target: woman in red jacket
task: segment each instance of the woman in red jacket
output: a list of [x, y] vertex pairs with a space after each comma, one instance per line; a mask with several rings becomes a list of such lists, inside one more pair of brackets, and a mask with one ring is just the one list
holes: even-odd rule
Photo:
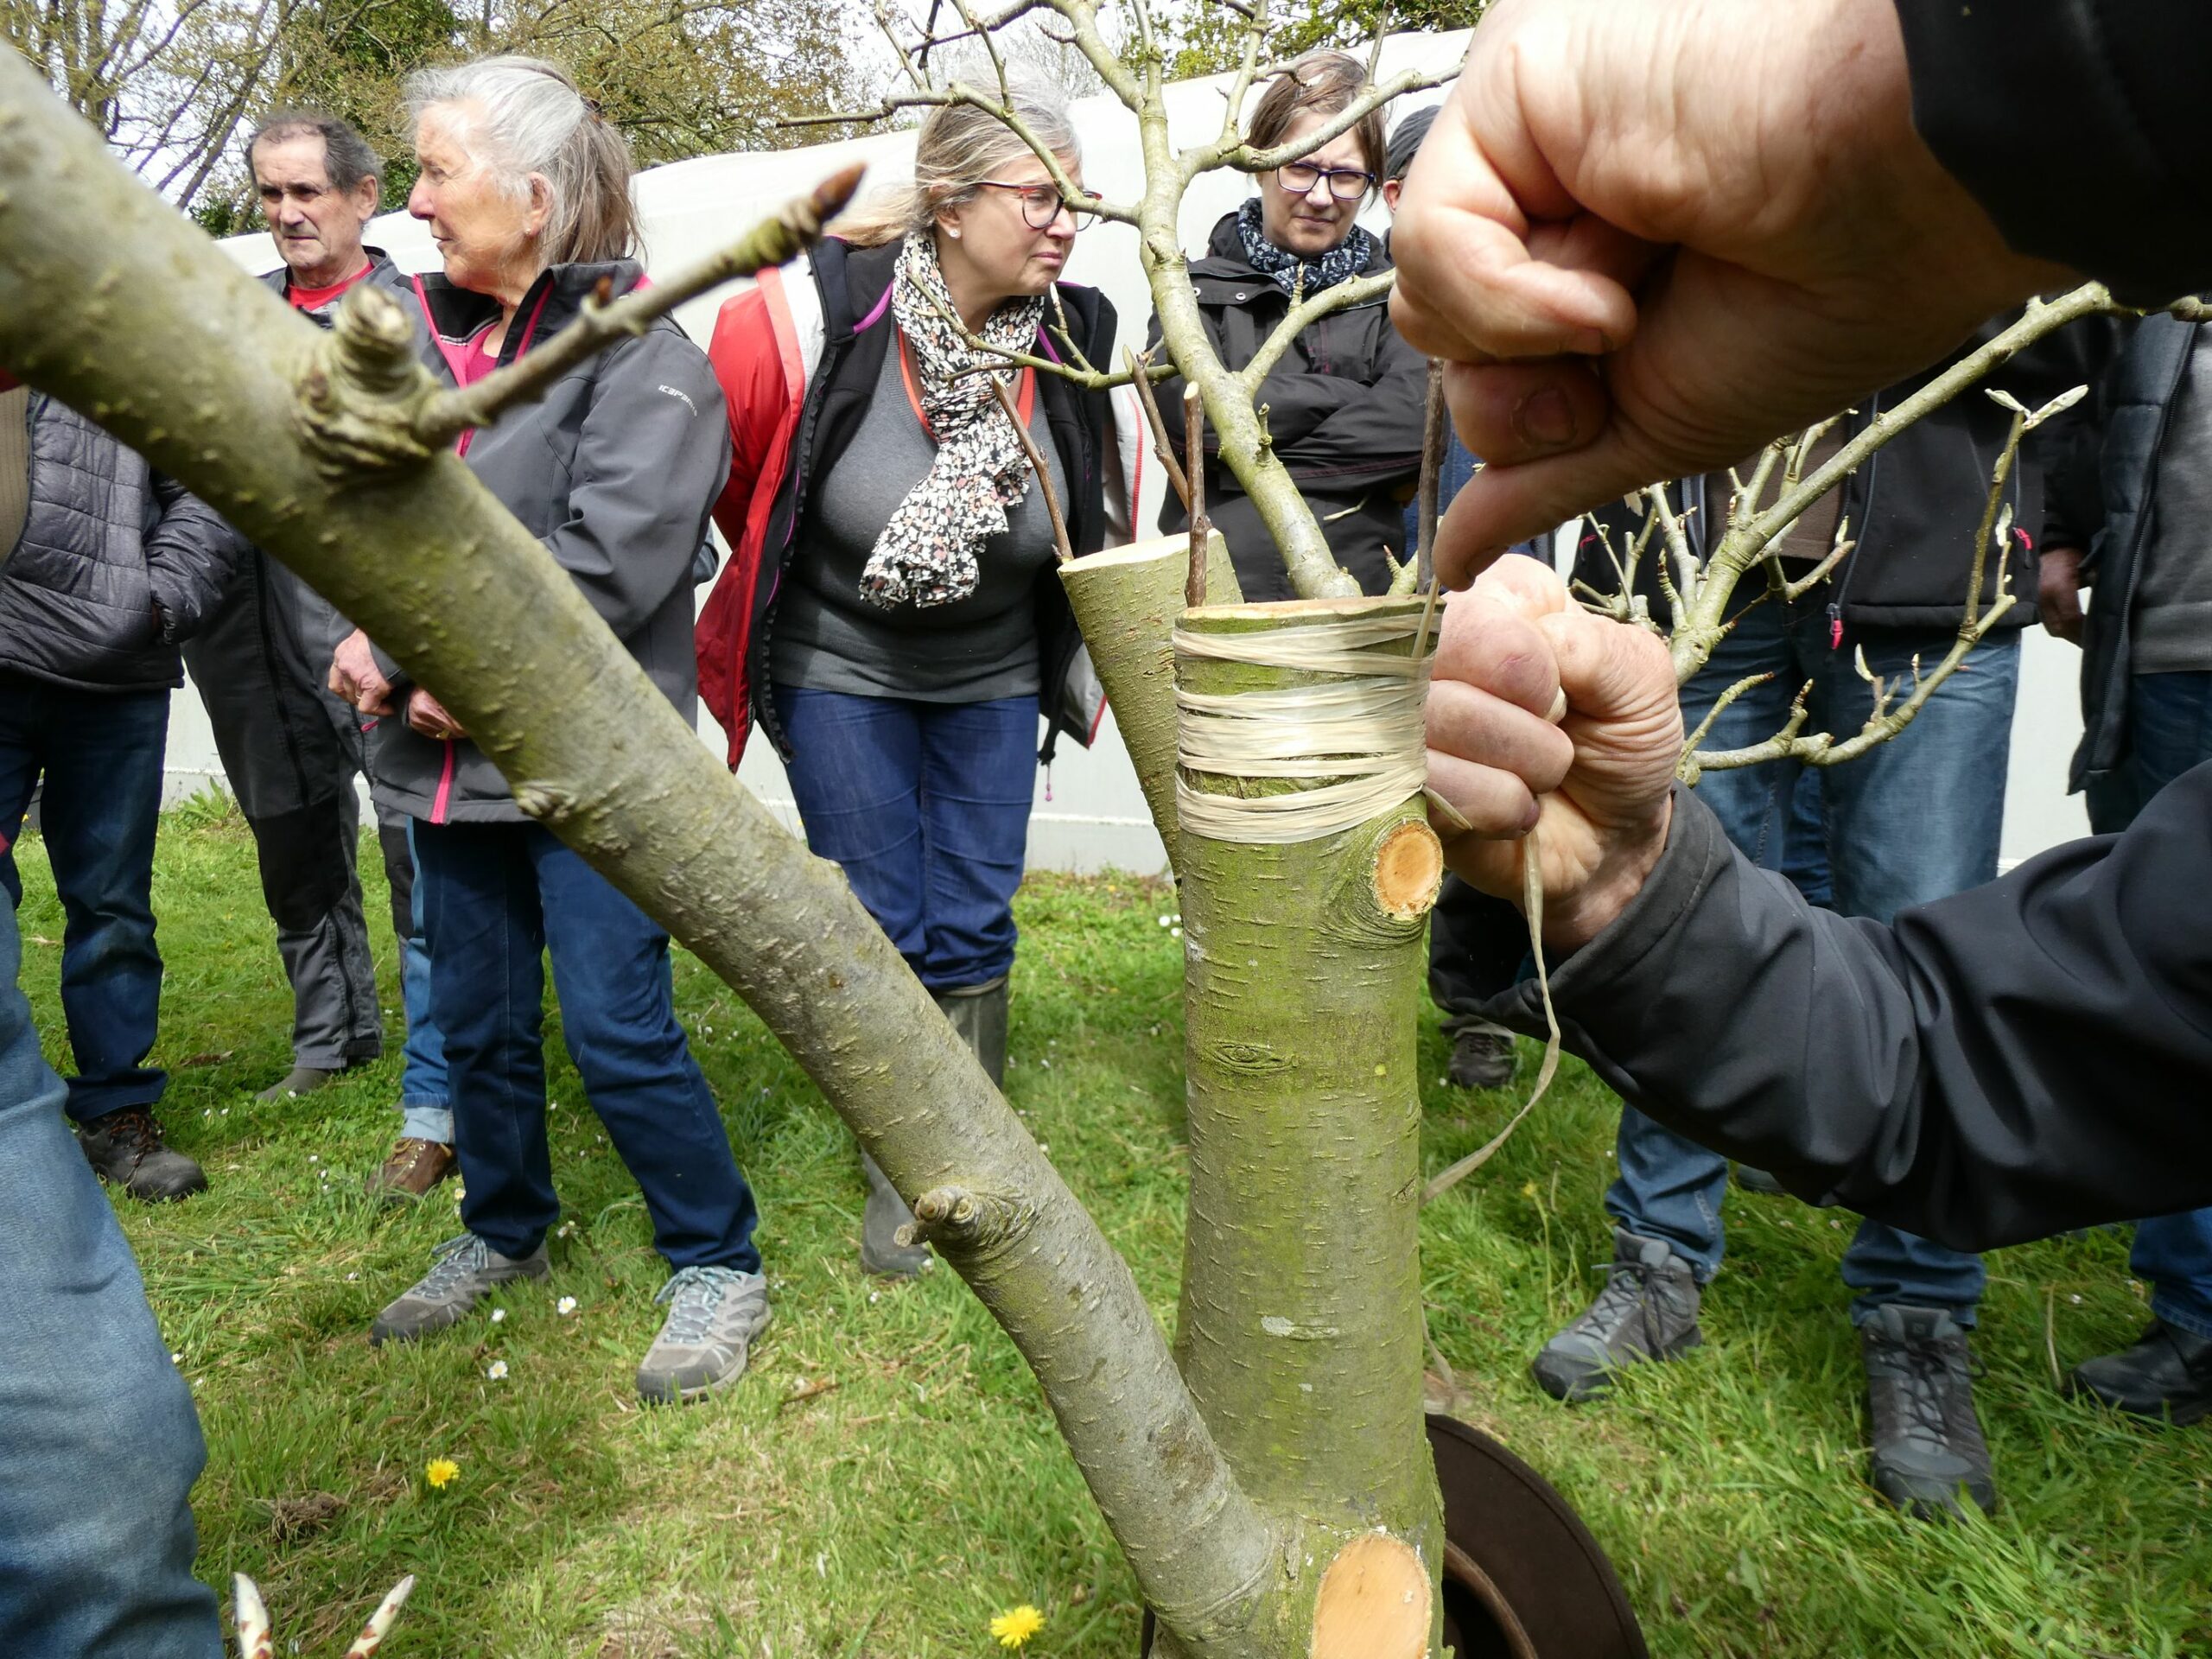
[[[1010, 904], [1023, 870], [1039, 712], [1053, 716], [1041, 759], [1063, 728], [1088, 742], [1098, 710], [1095, 696], [1068, 713], [1066, 687], [1087, 676], [1054, 566], [1054, 541], [1037, 479], [982, 369], [1014, 353], [1058, 361], [1071, 347], [1090, 363], [1111, 362], [1115, 313], [1098, 293], [1058, 282], [1090, 212], [1065, 200], [1039, 156], [990, 116], [959, 107], [938, 110], [918, 134], [915, 181], [851, 216], [815, 251], [808, 282], [774, 272], [722, 308], [709, 353], [729, 408], [734, 463], [715, 517], [735, 551], [698, 628], [702, 694], [739, 753], [755, 715], [783, 755], [811, 849], [834, 861], [995, 1080], [1004, 1066], [1007, 986], [1017, 937]], [[1050, 374], [1006, 367], [998, 376], [1038, 444], [1077, 554], [1126, 535], [1124, 438], [1114, 400]], [[861, 1254], [870, 1271], [912, 1274], [928, 1254], [895, 1243], [908, 1209], [863, 1154], [869, 1189]], [[1079, 187], [1080, 151], [1062, 111], [1019, 95], [1020, 114]]]

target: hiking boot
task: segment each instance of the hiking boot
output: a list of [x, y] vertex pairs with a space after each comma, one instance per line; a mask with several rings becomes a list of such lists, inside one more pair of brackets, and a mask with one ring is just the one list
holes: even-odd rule
[[342, 1075], [341, 1070], [296, 1065], [282, 1080], [257, 1093], [255, 1098], [260, 1103], [273, 1103], [287, 1099], [314, 1093], [329, 1085]]
[[1703, 1343], [1698, 1319], [1701, 1294], [1690, 1263], [1673, 1252], [1666, 1243], [1615, 1228], [1616, 1255], [1605, 1286], [1589, 1309], [1546, 1344], [1530, 1368], [1535, 1379], [1548, 1395], [1567, 1403], [1578, 1403], [1610, 1391], [1616, 1371], [1638, 1363], [1673, 1360]]
[[1451, 1021], [1453, 1047], [1446, 1074], [1448, 1084], [1461, 1090], [1503, 1088], [1512, 1082], [1516, 1068], [1516, 1057], [1512, 1034], [1500, 1027], [1477, 1019]]
[[1787, 1191], [1782, 1184], [1770, 1172], [1751, 1166], [1738, 1164], [1734, 1166], [1733, 1175], [1735, 1185], [1742, 1191], [1764, 1196], [1787, 1196]]
[[1002, 1087], [1008, 1027], [1008, 981], [1004, 976], [984, 984], [931, 992], [938, 1006], [980, 1062], [994, 1085]]
[[365, 1194], [395, 1205], [419, 1202], [429, 1191], [454, 1173], [457, 1162], [453, 1148], [445, 1143], [413, 1137], [401, 1137], [385, 1162], [365, 1179]]
[[2161, 1319], [2155, 1319], [2136, 1344], [2125, 1351], [2082, 1362], [2069, 1376], [2069, 1393], [2090, 1395], [2121, 1411], [2181, 1426], [2195, 1423], [2212, 1412], [2212, 1340], [2177, 1328]]
[[436, 1246], [430, 1271], [398, 1299], [387, 1306], [372, 1322], [369, 1338], [375, 1346], [389, 1341], [410, 1342], [456, 1324], [498, 1286], [518, 1279], [543, 1280], [550, 1268], [543, 1242], [529, 1256], [518, 1260], [502, 1255], [471, 1233]]
[[190, 1157], [167, 1147], [160, 1126], [149, 1107], [119, 1108], [76, 1126], [77, 1141], [92, 1166], [103, 1179], [120, 1185], [132, 1196], [145, 1201], [172, 1201], [206, 1190], [208, 1184], [203, 1168]]
[[861, 1155], [861, 1169], [868, 1185], [860, 1251], [862, 1266], [870, 1274], [891, 1276], [916, 1276], [931, 1268], [934, 1258], [926, 1245], [904, 1246], [897, 1239], [899, 1229], [914, 1222], [913, 1213], [871, 1157], [864, 1152]]
[[654, 1299], [669, 1305], [667, 1319], [637, 1371], [639, 1394], [649, 1402], [688, 1402], [709, 1395], [737, 1382], [745, 1373], [750, 1344], [771, 1322], [764, 1275], [718, 1267], [693, 1267], [678, 1270]]
[[1984, 1512], [1994, 1509], [1996, 1496], [1991, 1464], [1972, 1395], [1973, 1363], [1966, 1330], [1941, 1309], [1885, 1303], [1859, 1329], [1867, 1382], [1872, 1446], [1869, 1477], [1877, 1491], [1894, 1507], [1920, 1520], [1962, 1513], [1957, 1495], [1961, 1488]]

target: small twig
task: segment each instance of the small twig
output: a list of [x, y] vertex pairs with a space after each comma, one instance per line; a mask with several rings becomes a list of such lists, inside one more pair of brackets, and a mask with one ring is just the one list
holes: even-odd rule
[[1071, 563], [1074, 557], [1060, 505], [1052, 484], [1046, 461], [1002, 382], [993, 374], [987, 384], [1015, 433], [1029, 461], [1049, 517], [1058, 560], [1062, 564]]
[[[1312, 323], [1326, 315], [1389, 296], [1395, 284], [1396, 272], [1392, 270], [1351, 278], [1294, 302], [1243, 369], [1236, 372], [1249, 393], [1255, 396], [1265, 378], [1299, 334]], [[1302, 264], [1297, 278], [1302, 282], [1304, 272]]]
[[1135, 386], [1157, 457], [1161, 463], [1173, 488], [1188, 512], [1191, 502], [1191, 487], [1186, 474], [1174, 452], [1151, 382], [1149, 353], [1139, 353], [1132, 348], [1124, 348], [1131, 382]]
[[427, 401], [412, 423], [414, 436], [434, 452], [449, 447], [465, 429], [488, 426], [510, 407], [539, 399], [563, 375], [624, 336], [637, 336], [681, 304], [727, 282], [787, 262], [819, 239], [824, 226], [850, 200], [865, 169], [858, 163], [838, 171], [806, 196], [793, 199], [728, 247], [677, 276], [608, 303], [588, 298], [576, 321], [540, 346], [467, 388], [442, 393]]
[[1444, 365], [1440, 359], [1428, 361], [1424, 431], [1418, 490], [1416, 559], [1418, 588], [1430, 588], [1434, 582], [1433, 545], [1439, 518], [1442, 466], [1450, 430], [1444, 392]]
[[1193, 609], [1207, 603], [1206, 565], [1211, 526], [1206, 513], [1203, 439], [1205, 416], [1201, 391], [1196, 384], [1188, 384], [1185, 391], [1186, 465], [1190, 525], [1189, 564], [1186, 583], [1186, 605]]

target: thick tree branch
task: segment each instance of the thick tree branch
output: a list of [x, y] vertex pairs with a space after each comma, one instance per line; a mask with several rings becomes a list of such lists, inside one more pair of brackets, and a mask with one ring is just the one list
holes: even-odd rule
[[[1024, 1195], [1040, 1215], [1033, 1243], [969, 1281], [1029, 1362], [1147, 1600], [1192, 1653], [1223, 1659], [1263, 1654], [1249, 1625], [1280, 1559], [1273, 1529], [1231, 1475], [1131, 1274], [833, 866], [812, 857], [713, 757], [542, 548], [448, 451], [332, 489], [303, 437], [299, 387], [319, 368], [358, 421], [374, 418], [371, 391], [346, 382], [340, 343], [292, 313], [103, 153], [95, 133], [54, 100], [20, 58], [0, 53], [0, 359], [33, 385], [86, 411], [212, 504], [358, 621], [449, 708], [507, 777], [522, 809], [557, 833], [730, 983], [798, 1060], [904, 1192], [947, 1186]], [[399, 308], [377, 289], [350, 296], [340, 332]], [[404, 376], [389, 336], [353, 348]], [[131, 294], [119, 312], [99, 296]]]

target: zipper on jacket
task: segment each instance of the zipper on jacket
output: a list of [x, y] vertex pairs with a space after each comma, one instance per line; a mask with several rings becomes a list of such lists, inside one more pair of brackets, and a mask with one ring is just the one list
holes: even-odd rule
[[448, 737], [444, 741], [444, 754], [440, 778], [433, 802], [430, 822], [436, 824], [447, 823], [452, 787], [455, 771], [455, 741]]

